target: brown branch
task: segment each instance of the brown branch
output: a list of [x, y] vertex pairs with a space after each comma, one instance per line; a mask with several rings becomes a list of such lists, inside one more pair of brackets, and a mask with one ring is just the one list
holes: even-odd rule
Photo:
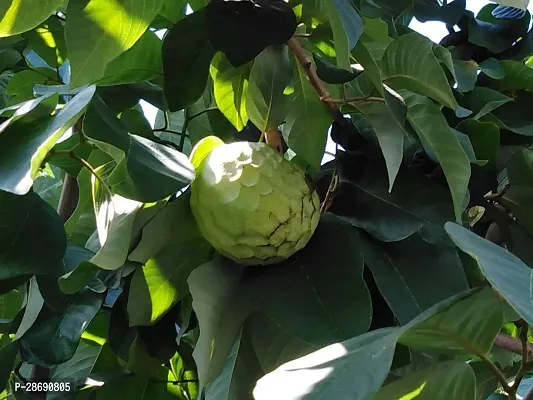
[[[296, 38], [293, 37], [287, 42], [287, 46], [298, 61], [304, 68], [308, 77], [310, 82], [321, 99], [328, 99], [331, 97], [326, 87], [317, 75], [316, 70], [311, 60], [304, 49], [300, 44]], [[335, 117], [338, 111], [338, 107], [332, 102], [325, 102], [329, 110], [333, 115]]]
[[[517, 354], [521, 355], [523, 350], [522, 343], [520, 339], [514, 338], [503, 334], [499, 334], [496, 338], [494, 343], [494, 347], [498, 348]], [[533, 345], [529, 344], [527, 345], [528, 353], [529, 358], [533, 357]]]

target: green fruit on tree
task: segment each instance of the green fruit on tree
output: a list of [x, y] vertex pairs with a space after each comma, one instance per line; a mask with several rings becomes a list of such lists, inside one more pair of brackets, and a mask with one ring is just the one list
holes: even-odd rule
[[218, 138], [211, 136], [199, 142], [192, 151], [191, 159], [196, 171], [196, 177], [191, 186], [191, 208], [200, 230], [205, 239], [221, 254], [241, 264], [247, 265], [270, 264], [282, 261], [301, 249], [307, 244], [318, 224], [320, 217], [320, 205], [318, 193], [308, 185], [304, 173], [293, 165], [272, 148], [264, 143], [240, 142], [225, 144]]

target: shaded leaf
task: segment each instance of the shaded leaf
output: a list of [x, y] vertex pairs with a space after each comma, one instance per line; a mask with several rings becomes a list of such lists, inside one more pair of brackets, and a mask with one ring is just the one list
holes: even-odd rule
[[487, 122], [480, 122], [474, 119], [467, 119], [457, 125], [458, 130], [468, 135], [474, 149], [477, 159], [482, 160], [487, 160], [492, 163], [496, 163], [500, 145], [500, 132], [498, 128], [495, 124]]
[[58, 270], [66, 248], [66, 237], [62, 222], [55, 210], [37, 195], [31, 192], [23, 196], [17, 196], [0, 190], [0, 279], [6, 279], [27, 274], [48, 274]]
[[[362, 276], [364, 264], [357, 233], [350, 224], [331, 214], [326, 214], [322, 218], [315, 233], [306, 247], [292, 257], [246, 283], [246, 290], [257, 306], [283, 329], [306, 342], [318, 346], [323, 346], [335, 342], [344, 340], [366, 331], [370, 325], [371, 315], [371, 306], [370, 295]], [[334, 249], [338, 251], [328, 252], [323, 249]], [[358, 315], [352, 319], [350, 315]]]
[[171, 111], [177, 111], [191, 105], [201, 97], [209, 77], [209, 68], [216, 51], [209, 39], [205, 9], [187, 16], [178, 22], [168, 33], [163, 42], [163, 53], [164, 87], [166, 100]]
[[0, 296], [0, 321], [4, 322], [8, 322], [14, 319], [20, 310], [22, 306], [23, 299], [21, 293], [17, 290], [13, 290], [1, 295]]
[[0, 347], [0, 390], [4, 390], [7, 386], [8, 382], [14, 368], [17, 355], [19, 349], [17, 341], [9, 341], [8, 335], [3, 335], [2, 341], [4, 341], [6, 337], [8, 343], [2, 343], [2, 347]]
[[107, 65], [117, 57], [133, 46], [146, 30], [163, 4], [163, 0], [155, 0], [145, 4], [144, 0], [133, 0], [126, 2], [110, 2], [106, 0], [73, 0], [68, 2], [66, 13], [68, 17], [65, 29], [65, 34], [71, 68], [71, 74], [70, 87], [73, 88], [95, 82], [104, 77]]
[[[419, 231], [424, 240], [434, 243], [442, 242], [446, 237], [443, 227], [444, 222], [453, 219], [453, 208], [450, 200], [447, 196], [446, 189], [414, 171], [401, 167], [393, 189], [389, 194], [388, 189], [389, 185], [385, 168], [379, 164], [370, 164], [364, 171], [361, 177], [357, 179], [353, 179], [341, 172], [339, 187], [331, 211], [338, 215], [344, 216], [354, 225], [363, 229], [380, 241], [391, 242], [402, 240]], [[341, 162], [345, 156], [341, 155]], [[411, 196], [416, 192], [418, 196]]]
[[500, 202], [510, 210], [522, 226], [527, 229], [530, 234], [533, 234], [533, 210], [530, 208], [533, 201], [533, 186], [531, 186], [531, 182], [528, 182], [528, 185], [513, 185], [509, 186], [502, 197], [501, 196]]
[[15, 339], [18, 339], [23, 336], [26, 331], [31, 327], [36, 320], [44, 304], [44, 300], [40, 292], [38, 287], [36, 278], [32, 277], [30, 281], [29, 289], [28, 293], [28, 297], [25, 308], [24, 315], [15, 335]]
[[414, 95], [406, 99], [408, 106], [408, 119], [419, 137], [434, 153], [439, 161], [446, 177], [453, 201], [456, 220], [461, 222], [461, 217], [467, 192], [467, 188], [470, 177], [470, 163], [468, 157], [454, 133], [449, 127], [445, 118], [438, 106], [426, 98], [419, 95]]
[[280, 0], [269, 1], [263, 0], [249, 0], [239, 1], [232, 0], [228, 1], [217, 1], [209, 2], [206, 7], [207, 29], [209, 39], [215, 48], [223, 52], [233, 66], [239, 67], [250, 61], [271, 45], [281, 45], [288, 41], [296, 30], [297, 22], [290, 5]]
[[364, 236], [362, 242], [365, 262], [371, 270], [379, 289], [400, 323], [405, 324], [430, 307], [452, 296], [468, 289], [468, 284], [459, 257], [454, 249], [446, 246], [439, 246], [426, 242], [416, 234], [406, 239], [398, 242], [390, 243], [379, 242]]
[[513, 101], [513, 99], [499, 92], [489, 88], [481, 87], [475, 87], [473, 91], [469, 93], [468, 100], [468, 106], [475, 114], [471, 119], [479, 119], [505, 104]]
[[104, 295], [88, 291], [78, 293], [63, 315], [50, 312], [41, 312], [36, 322], [20, 339], [21, 353], [22, 358], [31, 363], [47, 367], [51, 365], [60, 364], [69, 360], [74, 354], [78, 346], [82, 333], [101, 307]]
[[335, 84], [339, 84], [346, 83], [356, 78], [361, 72], [356, 72], [350, 71], [337, 67], [330, 63], [326, 60], [313, 54], [313, 58], [315, 62], [316, 66], [316, 72], [318, 77], [323, 81], [329, 83]]

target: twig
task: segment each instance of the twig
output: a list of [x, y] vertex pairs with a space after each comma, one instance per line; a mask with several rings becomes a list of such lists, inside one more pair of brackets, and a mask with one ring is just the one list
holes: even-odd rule
[[163, 116], [164, 114], [164, 124], [163, 128], [159, 128], [153, 129], [154, 132], [161, 131], [167, 131], [167, 130], [169, 126], [169, 120], [168, 111], [165, 110]]
[[308, 38], [312, 35], [308, 33], [303, 33], [305, 34], [294, 34], [293, 37], [298, 38]]
[[515, 381], [513, 385], [513, 389], [515, 393], [520, 385], [528, 368], [529, 364], [528, 360], [529, 358], [528, 337], [528, 333], [529, 325], [524, 321], [522, 321], [521, 326], [520, 335], [520, 339], [522, 347], [522, 356], [521, 365], [519, 370], [516, 376]]
[[[187, 122], [187, 117], [185, 120], [183, 132], [187, 131], [186, 130], [186, 124], [195, 118], [209, 111], [218, 110], [218, 107], [211, 107], [204, 109], [190, 116]], [[186, 115], [187, 115], [187, 108], [185, 111]]]
[[[192, 117], [189, 117], [188, 113], [188, 109], [186, 108], [184, 112], [185, 114], [184, 125], [183, 123], [182, 131], [180, 139], [179, 147], [179, 151], [182, 152], [184, 147], [186, 134], [187, 132], [188, 125], [191, 119], [196, 116], [201, 114], [202, 113], [198, 113]], [[206, 112], [206, 110], [203, 110], [203, 112]]]
[[339, 104], [344, 104], [358, 102], [385, 102], [384, 98], [378, 97], [367, 96], [363, 96], [361, 97], [347, 97], [344, 99], [320, 98], [322, 99], [319, 99], [323, 102]]
[[111, 189], [103, 179], [89, 163], [84, 159], [79, 156], [73, 151], [69, 151], [68, 153], [70, 157], [78, 161], [103, 185], [110, 197], [112, 197], [112, 194]]

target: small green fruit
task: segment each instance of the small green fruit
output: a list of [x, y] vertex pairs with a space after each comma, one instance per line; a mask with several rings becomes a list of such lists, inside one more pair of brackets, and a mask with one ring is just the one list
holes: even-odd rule
[[191, 157], [196, 168], [196, 177], [191, 186], [191, 207], [201, 233], [219, 253], [243, 265], [271, 264], [282, 261], [301, 249], [307, 244], [318, 224], [320, 217], [320, 204], [318, 194], [307, 184], [304, 174], [272, 148], [264, 143], [246, 142], [237, 142], [229, 144], [206, 138], [196, 146]]

